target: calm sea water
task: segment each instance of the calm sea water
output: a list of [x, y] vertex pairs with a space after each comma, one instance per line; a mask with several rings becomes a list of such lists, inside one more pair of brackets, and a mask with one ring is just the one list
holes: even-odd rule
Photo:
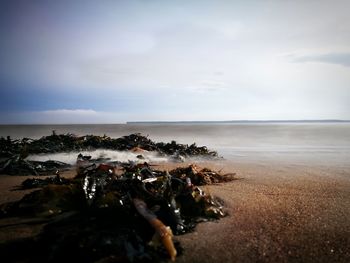
[[92, 134], [97, 135], [107, 135], [111, 137], [118, 137], [138, 132], [155, 141], [169, 142], [175, 140], [180, 143], [185, 143], [189, 144], [195, 142], [199, 145], [205, 145], [214, 150], [218, 151], [220, 155], [227, 159], [242, 161], [275, 161], [314, 162], [338, 165], [345, 165], [350, 163], [350, 123], [255, 123], [191, 124], [125, 124], [103, 125], [6, 125], [0, 126], [0, 137], [9, 135], [13, 138], [29, 137], [34, 139], [51, 134], [53, 129], [58, 133], [72, 133], [78, 135]]

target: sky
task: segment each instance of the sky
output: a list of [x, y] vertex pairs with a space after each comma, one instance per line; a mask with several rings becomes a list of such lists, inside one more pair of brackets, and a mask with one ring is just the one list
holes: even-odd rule
[[350, 119], [350, 1], [331, 0], [239, 1], [174, 0], [80, 1], [0, 0], [0, 124], [63, 123], [123, 123], [129, 121], [179, 121], [315, 119]]

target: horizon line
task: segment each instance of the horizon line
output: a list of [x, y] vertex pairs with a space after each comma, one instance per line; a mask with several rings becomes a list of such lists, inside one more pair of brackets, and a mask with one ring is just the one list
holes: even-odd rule
[[0, 126], [21, 125], [107, 125], [126, 124], [124, 125], [133, 124], [182, 124], [180, 123], [191, 124], [222, 123], [316, 123], [320, 122], [325, 123], [343, 123], [350, 122], [350, 120], [336, 119], [293, 119], [287, 120], [289, 119], [283, 120], [284, 119], [276, 120], [251, 120], [243, 119], [241, 120], [224, 120], [212, 121], [208, 120], [202, 121], [195, 120], [185, 121], [128, 121], [124, 122], [106, 123], [0, 123]]
[[241, 120], [232, 120], [212, 121], [161, 121], [129, 121], [125, 123], [128, 124], [133, 124], [144, 123], [148, 124], [175, 123], [304, 123], [331, 122], [350, 122], [350, 120], [334, 119], [293, 119], [287, 120], [289, 119], [283, 120], [284, 119], [276, 120], [249, 120], [243, 119]]

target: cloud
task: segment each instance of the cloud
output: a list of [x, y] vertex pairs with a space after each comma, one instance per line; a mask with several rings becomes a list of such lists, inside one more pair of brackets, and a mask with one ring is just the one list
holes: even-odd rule
[[[330, 5], [328, 1], [271, 1], [267, 3], [240, 1], [223, 1], [219, 4], [211, 1], [185, 1], [181, 5], [176, 1], [156, 1], [114, 1], [101, 4], [94, 1], [86, 3], [59, 1], [37, 1], [33, 4], [11, 4], [11, 10], [0, 9], [0, 33], [7, 37], [0, 40], [0, 123], [110, 123], [149, 119], [168, 119], [253, 118], [261, 116], [281, 118], [293, 117], [290, 112], [300, 108], [298, 119], [307, 117], [304, 113], [316, 104], [321, 106], [312, 113], [317, 117], [332, 109], [345, 109], [336, 118], [350, 118], [348, 85], [350, 81], [348, 70], [350, 63], [350, 52], [346, 44], [350, 42], [349, 1], [336, 1]], [[291, 56], [279, 55], [297, 51]], [[290, 103], [274, 103], [290, 99]], [[251, 105], [259, 109], [252, 111]], [[299, 53], [304, 50], [313, 52]]]
[[350, 53], [328, 53], [326, 54], [301, 56], [294, 59], [294, 62], [304, 63], [307, 62], [317, 62], [333, 64], [339, 65], [347, 67], [350, 67]]

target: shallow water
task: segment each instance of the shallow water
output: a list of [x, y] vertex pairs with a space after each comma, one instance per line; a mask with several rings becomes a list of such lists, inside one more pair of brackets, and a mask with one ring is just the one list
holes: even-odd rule
[[[199, 145], [205, 145], [214, 150], [218, 151], [220, 155], [229, 160], [246, 161], [279, 161], [326, 164], [331, 165], [346, 165], [350, 163], [350, 123], [249, 123], [195, 124], [185, 123], [187, 124], [125, 124], [103, 125], [6, 125], [0, 126], [0, 137], [9, 135], [13, 138], [20, 138], [27, 137], [36, 139], [49, 134], [54, 130], [58, 133], [72, 133], [78, 135], [84, 135], [88, 134], [101, 135], [105, 134], [111, 137], [118, 137], [138, 132], [148, 136], [151, 140], [168, 142], [175, 140], [180, 143], [185, 143], [189, 144], [195, 142]], [[106, 152], [107, 157], [112, 154], [119, 158], [124, 158], [121, 154]], [[126, 158], [134, 158], [132, 155]], [[97, 151], [96, 155], [101, 154]]]

